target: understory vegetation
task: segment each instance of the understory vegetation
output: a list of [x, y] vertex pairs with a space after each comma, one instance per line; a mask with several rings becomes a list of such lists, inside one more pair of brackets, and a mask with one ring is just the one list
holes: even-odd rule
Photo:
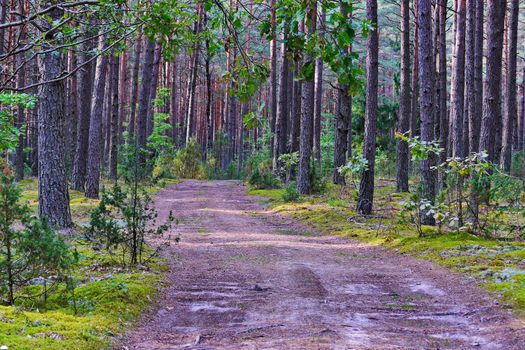
[[[0, 343], [11, 349], [96, 349], [109, 347], [114, 337], [130, 327], [140, 314], [150, 306], [163, 282], [165, 264], [153, 248], [145, 244], [144, 236], [153, 233], [149, 226], [156, 212], [151, 208], [150, 196], [174, 180], [166, 180], [147, 186], [142, 181], [140, 186], [147, 188], [147, 193], [134, 192], [123, 179], [118, 184], [104, 183], [109, 188], [101, 200], [88, 199], [79, 193], [72, 191], [71, 205], [72, 215], [77, 224], [76, 228], [57, 233], [34, 217], [36, 206], [36, 180], [26, 178], [17, 185], [8, 174], [1, 173], [0, 198], [9, 196], [10, 202], [1, 201], [0, 221], [6, 224], [4, 210], [16, 212], [23, 226], [9, 231], [3, 226], [2, 246], [8, 238], [16, 252], [12, 257], [17, 269], [13, 274], [14, 288], [10, 289], [9, 279], [5, 276], [9, 261], [5, 256], [0, 257], [1, 289], [5, 306], [0, 306]], [[170, 225], [173, 220], [170, 216], [167, 222], [154, 230], [160, 236]], [[24, 259], [31, 259], [31, 264], [23, 271], [18, 267], [24, 263]], [[134, 255], [132, 247], [138, 248]]]

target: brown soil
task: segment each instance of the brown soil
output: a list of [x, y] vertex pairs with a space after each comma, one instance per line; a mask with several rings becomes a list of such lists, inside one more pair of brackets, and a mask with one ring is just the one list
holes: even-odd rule
[[255, 198], [245, 194], [245, 188], [235, 181], [186, 181], [159, 193], [156, 203], [161, 217], [166, 217], [171, 209], [181, 221], [174, 230], [181, 238], [180, 244], [173, 244], [165, 251], [170, 267], [167, 287], [162, 291], [156, 307], [121, 341], [124, 349], [504, 349], [525, 349], [524, 323], [515, 318], [479, 289], [474, 281], [427, 262], [337, 237], [313, 234], [312, 230], [264, 209]]

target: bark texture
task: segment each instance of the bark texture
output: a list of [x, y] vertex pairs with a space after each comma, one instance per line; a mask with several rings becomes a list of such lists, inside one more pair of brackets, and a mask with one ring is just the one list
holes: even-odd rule
[[[403, 134], [409, 131], [410, 122], [411, 104], [410, 77], [410, 17], [409, 0], [401, 0], [401, 65], [400, 92], [398, 132]], [[408, 192], [409, 188], [408, 182], [409, 162], [409, 150], [407, 142], [399, 140], [397, 141], [396, 166], [397, 170], [396, 177], [396, 190], [399, 192]]]
[[488, 2], [487, 19], [487, 60], [486, 67], [485, 84], [483, 100], [483, 109], [480, 144], [480, 151], [487, 151], [489, 155], [490, 160], [495, 161], [495, 133], [496, 119], [500, 117], [501, 99], [502, 56], [504, 25], [504, 21], [506, 4], [506, 0], [496, 0]]
[[[85, 65], [79, 72], [80, 84], [79, 98], [80, 102], [79, 111], [79, 116], [77, 126], [77, 135], [75, 153], [73, 164], [72, 179], [72, 189], [79, 191], [84, 191], [85, 180], [86, 176], [86, 167], [89, 133], [89, 129], [91, 110], [91, 103], [93, 88], [93, 80], [94, 64], [91, 62]], [[91, 51], [93, 45], [91, 41], [87, 41], [82, 48], [82, 63], [88, 62], [92, 58]], [[86, 36], [90, 35], [89, 31], [86, 31]]]
[[[378, 93], [378, 57], [379, 35], [378, 28], [374, 27], [370, 29], [367, 41], [366, 72], [366, 87], [365, 127], [364, 136], [363, 156], [368, 162], [368, 168], [363, 172], [360, 184], [357, 205], [357, 212], [365, 216], [371, 214], [373, 207], [375, 156], [376, 150], [376, 133]], [[367, 20], [373, 24], [377, 25], [377, 0], [367, 0], [366, 12]]]
[[519, 5], [519, 0], [511, 0], [511, 4], [508, 35], [509, 48], [507, 69], [508, 69], [506, 85], [506, 99], [502, 133], [503, 139], [503, 146], [501, 154], [501, 166], [505, 172], [510, 172], [511, 168], [513, 137], [515, 130], [515, 124], [517, 116], [517, 86], [516, 82], [517, 70], [517, 51], [518, 29]]
[[461, 158], [464, 156], [463, 151], [464, 104], [465, 74], [465, 42], [466, 20], [466, 0], [457, 0], [456, 5], [455, 40], [454, 57], [452, 65], [452, 76], [450, 117], [452, 122], [452, 156]]
[[[313, 133], [314, 102], [315, 84], [314, 80], [315, 72], [315, 63], [313, 58], [310, 54], [306, 54], [304, 62], [305, 65], [314, 65], [314, 75], [303, 81], [301, 95], [301, 123], [300, 146], [299, 167], [297, 189], [300, 194], [308, 194], [312, 191], [311, 184], [311, 162], [312, 150], [311, 146]], [[316, 21], [317, 6], [316, 2], [309, 0], [307, 7], [308, 25], [305, 26], [305, 35], [310, 41], [315, 31]]]
[[[98, 198], [99, 194], [100, 180], [102, 136], [102, 129], [101, 131], [104, 102], [104, 96], [109, 57], [106, 55], [102, 55], [97, 60], [91, 112], [89, 134], [87, 170], [85, 196], [89, 198]], [[105, 37], [101, 35], [100, 39], [99, 48], [104, 48], [105, 44]]]
[[[431, 0], [418, 0], [419, 47], [419, 76], [420, 78], [419, 89], [421, 124], [421, 140], [424, 142], [429, 142], [433, 140], [434, 136], [433, 120], [434, 112], [434, 91], [433, 52], [432, 33]], [[433, 161], [432, 156], [427, 159], [421, 161], [421, 169], [422, 177], [421, 181], [423, 198], [432, 202], [435, 200], [435, 175], [432, 169]], [[426, 211], [422, 211], [421, 216], [422, 224], [433, 225], [435, 221], [432, 215], [427, 215]]]
[[[38, 201], [39, 215], [55, 228], [62, 228], [69, 227], [72, 223], [69, 202], [68, 184], [66, 176], [65, 161], [65, 133], [64, 92], [65, 87], [63, 79], [54, 82], [41, 85], [38, 90], [39, 99], [38, 114]], [[42, 82], [52, 80], [60, 76], [65, 67], [62, 53], [50, 50], [46, 54], [38, 56], [38, 65]], [[51, 21], [57, 21], [62, 17], [63, 11], [58, 8], [50, 12], [50, 21], [44, 20], [40, 24], [47, 32], [46, 39], [51, 42], [57, 38], [57, 32], [51, 30]], [[47, 6], [43, 2], [42, 6]], [[45, 47], [48, 42], [44, 42]]]

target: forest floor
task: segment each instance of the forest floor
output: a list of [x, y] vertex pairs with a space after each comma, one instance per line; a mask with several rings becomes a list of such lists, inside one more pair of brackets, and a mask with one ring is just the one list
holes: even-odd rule
[[119, 342], [123, 349], [443, 349], [521, 349], [525, 338], [523, 322], [485, 293], [474, 280], [427, 261], [399, 254], [387, 249], [333, 235], [327, 235], [265, 207], [254, 197], [246, 194], [246, 189], [235, 181], [184, 181], [159, 193], [155, 202], [162, 220], [172, 210], [179, 219], [179, 224], [173, 230], [181, 239], [180, 244], [173, 244], [165, 250], [169, 268], [166, 287], [161, 291], [156, 306]]

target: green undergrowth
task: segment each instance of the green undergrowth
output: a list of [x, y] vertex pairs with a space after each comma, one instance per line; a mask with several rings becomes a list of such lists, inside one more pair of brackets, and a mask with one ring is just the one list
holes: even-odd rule
[[[45, 303], [42, 299], [18, 299], [16, 307], [0, 306], [0, 345], [7, 345], [9, 349], [101, 349], [110, 348], [113, 337], [123, 332], [153, 301], [163, 280], [164, 265], [161, 259], [154, 260], [147, 268], [123, 268], [115, 261], [113, 256], [106, 253], [96, 252], [86, 247], [79, 241], [71, 241], [81, 255], [80, 265], [74, 275], [78, 285], [74, 291], [74, 296], [62, 285], [57, 285]], [[43, 287], [36, 285], [29, 287], [33, 293]]]
[[405, 194], [394, 193], [395, 187], [392, 182], [381, 181], [375, 191], [375, 214], [366, 218], [356, 214], [354, 194], [332, 186], [326, 195], [303, 196], [296, 202], [285, 203], [282, 199], [283, 189], [271, 190], [248, 190], [249, 194], [264, 197], [264, 202], [274, 211], [282, 213], [311, 226], [324, 233], [337, 235], [375, 245], [381, 245], [401, 253], [433, 261], [438, 264], [473, 276], [488, 290], [494, 293], [505, 303], [514, 309], [521, 317], [525, 317], [525, 243], [511, 240], [495, 239], [475, 236], [464, 232], [440, 232], [436, 227], [423, 227], [424, 237], [419, 237], [412, 225], [399, 222], [398, 217], [400, 207], [398, 203], [405, 198]]
[[[161, 258], [152, 258], [147, 267], [125, 268], [120, 263], [118, 251], [113, 254], [93, 250], [80, 238], [73, 234], [66, 239], [77, 251], [80, 257], [79, 266], [75, 269], [74, 278], [77, 286], [74, 291], [74, 295], [61, 284], [56, 285], [45, 302], [42, 297], [36, 298], [23, 298], [24, 292], [20, 291], [16, 306], [0, 306], [0, 346], [5, 345], [10, 349], [80, 349], [109, 349], [115, 336], [120, 334], [132, 324], [152, 303], [164, 279], [165, 263]], [[98, 204], [98, 200], [84, 198], [80, 192], [70, 191], [73, 220], [78, 224], [87, 223], [90, 211]], [[37, 182], [32, 179], [26, 179], [21, 182], [24, 200], [36, 211], [37, 201]], [[175, 182], [169, 180], [147, 189], [152, 194]], [[32, 295], [39, 294], [43, 287], [36, 284], [29, 287], [25, 291]]]
[[[80, 225], [87, 223], [91, 210], [98, 205], [99, 200], [84, 197], [83, 193], [81, 192], [70, 189], [69, 191], [70, 199], [70, 205], [73, 222]], [[23, 200], [25, 200], [31, 209], [36, 213], [38, 204], [38, 183], [36, 179], [32, 178], [27, 178], [20, 181], [19, 184], [22, 189]], [[180, 181], [173, 179], [162, 179], [145, 187], [147, 192], [153, 195], [167, 186], [178, 183]], [[113, 183], [108, 180], [103, 180], [101, 186], [110, 187]]]

